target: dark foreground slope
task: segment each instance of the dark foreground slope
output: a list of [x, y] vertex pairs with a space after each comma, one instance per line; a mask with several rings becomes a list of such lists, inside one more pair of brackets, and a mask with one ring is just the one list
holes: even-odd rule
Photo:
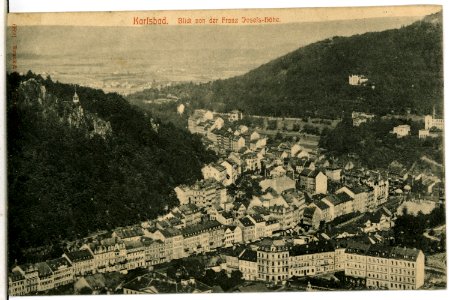
[[[224, 80], [219, 80], [200, 85], [188, 84], [168, 88], [162, 92], [174, 94], [190, 101], [195, 105], [221, 110], [242, 109], [245, 113], [282, 116], [316, 116], [332, 117], [341, 116], [342, 111], [360, 110], [381, 114], [392, 113], [402, 113], [409, 109], [416, 114], [431, 113], [433, 105], [437, 105], [437, 111], [442, 111], [442, 90], [443, 86], [442, 61], [442, 33], [441, 14], [436, 14], [403, 28], [346, 37], [335, 37], [306, 46], [257, 68], [244, 75]], [[369, 78], [369, 83], [365, 86], [349, 86], [348, 81], [349, 74], [363, 74]]]
[[[53, 244], [53, 249], [60, 247], [59, 241], [84, 236], [95, 230], [136, 223], [156, 216], [178, 202], [172, 190], [177, 184], [193, 182], [201, 176], [201, 165], [215, 158], [205, 150], [198, 138], [169, 124], [155, 124], [150, 117], [131, 105], [118, 94], [105, 94], [99, 90], [77, 87], [77, 91], [84, 114], [71, 102], [75, 87], [44, 79], [29, 72], [25, 77], [14, 73], [8, 75], [7, 89], [8, 161], [8, 247], [10, 263], [15, 259], [24, 262], [23, 250], [27, 248]], [[92, 126], [105, 123], [103, 132]]]

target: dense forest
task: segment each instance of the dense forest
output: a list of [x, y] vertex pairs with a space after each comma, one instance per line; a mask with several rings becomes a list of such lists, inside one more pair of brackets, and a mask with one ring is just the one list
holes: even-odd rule
[[[341, 111], [364, 111], [383, 115], [393, 112], [400, 115], [409, 109], [412, 113], [421, 114], [430, 113], [434, 104], [437, 108], [437, 112], [443, 112], [442, 35], [441, 12], [403, 28], [346, 37], [336, 37], [308, 45], [259, 67], [241, 76], [200, 84], [189, 83], [165, 88], [160, 93], [175, 95], [191, 102], [192, 106], [212, 108], [219, 111], [237, 109], [249, 114], [283, 116], [315, 116], [333, 118], [341, 116]], [[350, 74], [364, 74], [369, 80], [365, 86], [352, 86], [347, 83]], [[157, 93], [152, 89], [127, 98], [135, 100], [154, 97]]]
[[[329, 155], [337, 157], [347, 156], [349, 154], [356, 154], [365, 166], [372, 169], [387, 168], [392, 161], [397, 161], [408, 167], [425, 155], [443, 165], [443, 141], [441, 137], [429, 139], [419, 139], [418, 134], [419, 129], [424, 128], [424, 123], [405, 119], [382, 119], [378, 117], [371, 121], [364, 123], [357, 127], [353, 127], [351, 116], [347, 116], [332, 130], [325, 131], [320, 139], [320, 147], [326, 149]], [[396, 135], [391, 133], [393, 127], [397, 126], [403, 124], [409, 124], [411, 129], [409, 137], [397, 138]]]
[[[16, 259], [23, 263], [25, 258], [22, 250], [32, 247], [56, 245], [60, 241], [82, 237], [93, 231], [132, 224], [155, 217], [177, 203], [173, 190], [176, 185], [193, 182], [201, 177], [201, 165], [217, 159], [214, 154], [205, 150], [199, 138], [169, 123], [156, 123], [150, 115], [133, 106], [118, 94], [106, 94], [100, 90], [83, 87], [76, 87], [83, 109], [110, 123], [113, 133], [106, 136], [86, 134], [86, 128], [70, 126], [62, 120], [61, 103], [71, 103], [75, 86], [56, 82], [30, 72], [24, 76], [14, 73], [7, 75], [7, 126], [8, 172], [8, 257], [10, 262]], [[46, 94], [42, 95], [41, 86], [45, 86]]]

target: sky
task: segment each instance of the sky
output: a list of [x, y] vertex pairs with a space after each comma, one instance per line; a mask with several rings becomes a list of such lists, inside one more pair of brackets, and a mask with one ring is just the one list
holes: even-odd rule
[[[311, 43], [335, 36], [349, 36], [362, 33], [397, 28], [408, 25], [422, 18], [422, 14], [409, 13], [413, 16], [405, 16], [388, 12], [387, 17], [371, 14], [372, 18], [359, 18], [365, 14], [348, 14], [338, 20], [330, 13], [322, 15], [331, 21], [321, 21], [313, 16], [299, 18], [300, 22], [294, 22], [294, 16], [280, 14], [285, 22], [278, 24], [226, 26], [115, 26], [105, 26], [103, 21], [86, 26], [72, 25], [74, 18], [56, 18], [41, 15], [35, 15], [26, 21], [18, 19], [17, 37], [8, 39], [7, 51], [8, 55], [7, 61], [11, 60], [12, 43], [17, 46], [17, 70], [24, 73], [30, 70], [34, 72], [50, 76], [54, 79], [64, 82], [86, 85], [123, 94], [128, 94], [158, 84], [189, 81], [200, 82], [227, 78], [243, 74], [267, 62]], [[64, 25], [24, 26], [20, 24], [42, 24]], [[129, 18], [112, 18], [120, 24]], [[7, 64], [7, 69], [11, 72], [11, 64]], [[37, 16], [41, 16], [40, 20], [35, 20]]]

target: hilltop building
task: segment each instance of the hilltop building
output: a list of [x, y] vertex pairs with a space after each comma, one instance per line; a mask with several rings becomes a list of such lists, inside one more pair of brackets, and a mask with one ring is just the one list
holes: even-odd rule
[[366, 76], [362, 75], [350, 75], [349, 78], [349, 84], [354, 86], [358, 86], [362, 85], [368, 81], [368, 78]]
[[399, 138], [407, 136], [410, 134], [410, 125], [400, 125], [395, 127], [394, 127], [391, 133], [396, 134], [397, 137]]

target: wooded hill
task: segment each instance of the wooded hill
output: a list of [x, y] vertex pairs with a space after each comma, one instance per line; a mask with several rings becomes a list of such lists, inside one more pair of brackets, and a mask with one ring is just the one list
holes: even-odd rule
[[[189, 83], [166, 88], [160, 92], [166, 94], [170, 93], [191, 102], [193, 106], [211, 108], [220, 111], [239, 109], [248, 114], [283, 116], [315, 116], [333, 118], [341, 116], [342, 112], [359, 111], [371, 112], [382, 115], [393, 112], [397, 114], [405, 113], [409, 109], [412, 113], [423, 114], [431, 113], [434, 104], [438, 112], [442, 112], [443, 93], [442, 52], [442, 30], [441, 13], [426, 17], [422, 20], [402, 28], [347, 37], [335, 37], [308, 45], [259, 67], [241, 76], [200, 84]], [[348, 77], [352, 74], [365, 75], [369, 80], [365, 86], [353, 86], [348, 84]], [[127, 97], [135, 101], [155, 91], [148, 91]]]
[[170, 124], [156, 124], [150, 116], [130, 104], [118, 94], [106, 94], [100, 90], [82, 87], [77, 87], [80, 103], [85, 111], [109, 123], [113, 132], [104, 136], [87, 134], [90, 128], [71, 126], [65, 121], [65, 116], [73, 107], [74, 86], [53, 81], [49, 78], [45, 79], [30, 72], [24, 76], [14, 73], [7, 75], [7, 101], [8, 194], [8, 248], [10, 263], [17, 259], [20, 263], [25, 261], [23, 250], [29, 247], [52, 245], [55, 252], [47, 254], [59, 255], [60, 241], [82, 237], [93, 231], [132, 224], [155, 217], [177, 203], [174, 187], [184, 183], [192, 183], [201, 177], [201, 165], [216, 159], [213, 154], [205, 150], [199, 138]]

